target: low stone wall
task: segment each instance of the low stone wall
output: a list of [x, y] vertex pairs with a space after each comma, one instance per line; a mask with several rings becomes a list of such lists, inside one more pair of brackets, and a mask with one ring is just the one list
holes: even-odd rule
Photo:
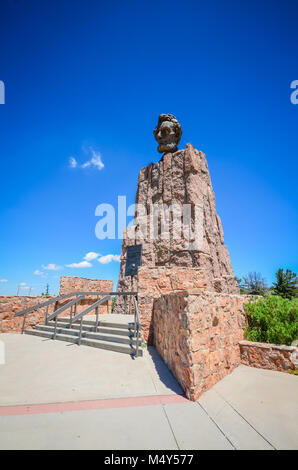
[[[0, 296], [0, 333], [13, 332], [21, 332], [23, 321], [23, 317], [14, 317], [15, 313], [56, 297], [34, 296]], [[91, 279], [66, 276], [62, 276], [60, 280], [60, 291], [59, 295], [63, 295], [75, 291], [88, 291], [109, 292], [113, 291], [113, 280], [107, 280]], [[26, 328], [34, 327], [37, 324], [44, 321], [46, 308], [42, 308], [26, 314]], [[97, 296], [88, 296], [77, 305], [77, 314], [97, 300]], [[99, 306], [99, 314], [111, 313], [112, 299]], [[61, 307], [71, 300], [71, 297], [59, 302], [55, 305], [55, 303], [49, 306], [49, 314], [60, 307]], [[70, 314], [70, 309], [68, 309], [61, 315], [67, 318]], [[95, 315], [94, 309], [89, 315]]]
[[189, 399], [196, 400], [204, 392], [210, 388], [241, 363], [239, 341], [243, 339], [243, 327], [245, 323], [244, 305], [250, 298], [246, 296], [201, 292], [197, 294], [184, 295], [174, 294], [163, 295], [154, 301], [153, 317], [154, 343], [155, 347], [174, 375], [184, 390]]
[[291, 346], [279, 345], [246, 341], [242, 340], [239, 344], [240, 345], [241, 359], [242, 364], [258, 368], [287, 372], [291, 369], [293, 370], [298, 369], [298, 348]]
[[[72, 276], [61, 276], [60, 281], [60, 288], [59, 295], [64, 295], [76, 291], [88, 291], [109, 292], [113, 292], [113, 281], [111, 280], [94, 279], [84, 278]], [[86, 296], [84, 300], [81, 301], [77, 308], [77, 313], [88, 307], [90, 305], [97, 300], [97, 296]], [[112, 303], [112, 299], [110, 299], [105, 303], [99, 306], [99, 314], [111, 313]], [[96, 311], [92, 311], [89, 315], [94, 315]], [[58, 305], [62, 306], [63, 302]]]
[[142, 326], [142, 337], [145, 342], [153, 344], [153, 325], [152, 321], [153, 313], [153, 305], [154, 299], [159, 297], [160, 295], [178, 292], [194, 293], [203, 291], [207, 289], [207, 283], [204, 269], [198, 268], [175, 267], [175, 269], [168, 267], [140, 267], [137, 278], [138, 304]]
[[[14, 317], [15, 313], [19, 312], [25, 309], [46, 301], [51, 299], [54, 297], [34, 296], [0, 296], [0, 333], [17, 332], [21, 332], [23, 321], [23, 317]], [[46, 308], [42, 308], [26, 315], [26, 328], [30, 328], [41, 322], [45, 319]], [[54, 310], [54, 304], [49, 307], [49, 314]]]

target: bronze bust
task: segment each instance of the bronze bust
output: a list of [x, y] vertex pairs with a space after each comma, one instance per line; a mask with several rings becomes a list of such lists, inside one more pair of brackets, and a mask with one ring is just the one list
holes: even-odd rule
[[177, 146], [181, 138], [182, 132], [181, 126], [176, 118], [171, 114], [160, 114], [159, 116], [158, 123], [154, 131], [155, 138], [158, 143], [158, 152], [161, 153], [175, 152], [178, 148]]

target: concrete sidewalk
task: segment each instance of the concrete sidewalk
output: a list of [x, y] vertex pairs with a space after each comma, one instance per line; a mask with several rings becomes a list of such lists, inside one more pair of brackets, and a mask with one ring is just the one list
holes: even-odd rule
[[227, 376], [206, 393], [201, 396], [199, 403], [216, 423], [225, 435], [232, 441], [236, 448], [247, 448], [255, 442], [256, 433], [269, 443], [273, 447], [277, 449], [298, 449], [298, 377], [287, 373], [266, 370], [249, 367], [243, 365], [235, 369], [231, 375]]
[[183, 394], [181, 388], [154, 348], [144, 351], [144, 356], [135, 359], [126, 354], [84, 346], [78, 346], [72, 343], [51, 340], [35, 336], [15, 334], [1, 334], [0, 339], [5, 345], [6, 364], [0, 366], [0, 406], [39, 403], [63, 402], [100, 399], [117, 397], [171, 394]]
[[[6, 417], [0, 417], [0, 449], [102, 449], [106, 450], [121, 449], [125, 450], [134, 449], [160, 450], [165, 449], [232, 449], [234, 448], [198, 404], [187, 403], [176, 405], [165, 405], [112, 409], [34, 415]], [[192, 431], [185, 436], [182, 431], [184, 422], [193, 427]]]
[[240, 366], [206, 393], [196, 402], [189, 402], [180, 395], [181, 389], [153, 348], [142, 358], [134, 360], [124, 354], [84, 347], [70, 346], [62, 342], [45, 340], [41, 338], [9, 334], [0, 336], [6, 345], [7, 360], [5, 365], [0, 365], [0, 449], [146, 449], [150, 450], [179, 449], [298, 449], [298, 376]]

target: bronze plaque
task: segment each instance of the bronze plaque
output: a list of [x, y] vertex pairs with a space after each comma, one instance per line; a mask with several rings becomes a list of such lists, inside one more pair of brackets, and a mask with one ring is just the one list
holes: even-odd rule
[[142, 246], [140, 243], [139, 245], [135, 245], [127, 247], [126, 261], [125, 276], [134, 276], [137, 274], [139, 266], [141, 265]]

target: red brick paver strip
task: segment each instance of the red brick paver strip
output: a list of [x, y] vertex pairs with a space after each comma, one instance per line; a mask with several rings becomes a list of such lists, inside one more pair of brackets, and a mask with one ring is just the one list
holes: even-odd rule
[[67, 402], [40, 404], [21, 405], [11, 406], [0, 406], [0, 416], [15, 416], [22, 415], [66, 412], [90, 410], [96, 410], [112, 408], [119, 408], [145, 406], [152, 406], [170, 404], [189, 403], [188, 399], [181, 395], [161, 395], [157, 396], [152, 396], [130, 397], [124, 398], [102, 399], [89, 401]]

